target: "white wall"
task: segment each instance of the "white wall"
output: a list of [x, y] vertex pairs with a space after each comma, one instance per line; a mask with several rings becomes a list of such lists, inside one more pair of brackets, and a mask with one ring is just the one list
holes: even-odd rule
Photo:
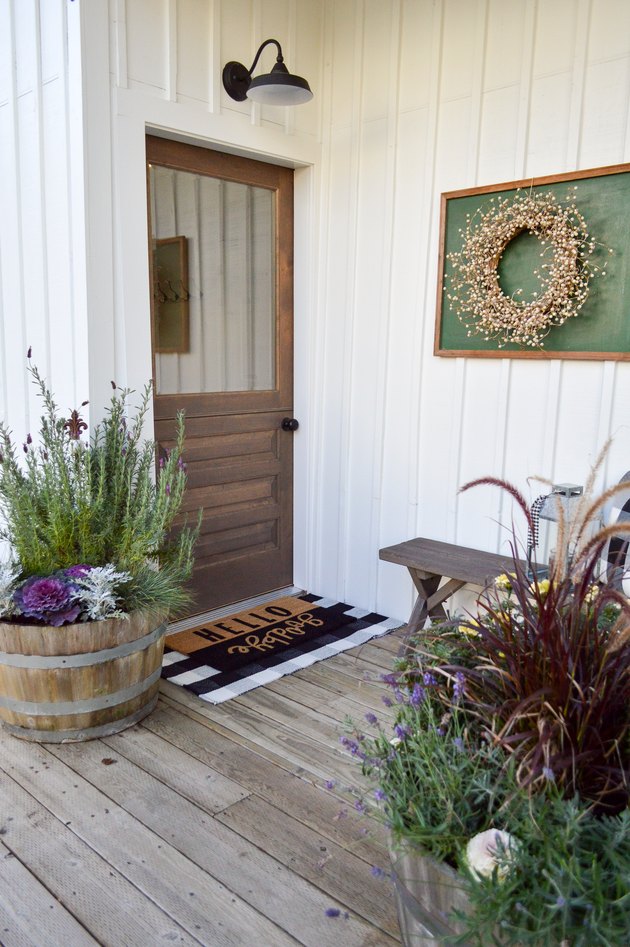
[[[144, 151], [145, 128], [295, 166], [296, 172], [296, 411], [296, 583], [402, 618], [409, 613], [412, 586], [400, 568], [378, 562], [378, 547], [420, 534], [490, 549], [498, 549], [511, 511], [491, 489], [457, 498], [458, 485], [479, 474], [507, 475], [525, 489], [528, 473], [583, 483], [589, 461], [610, 432], [616, 436], [603, 479], [610, 483], [630, 467], [630, 364], [437, 358], [432, 353], [437, 268], [439, 199], [441, 191], [630, 160], [630, 5], [624, 0], [108, 0], [3, 0], [0, 27], [0, 239], [3, 321], [0, 397], [18, 431], [24, 396], [21, 352], [31, 342], [47, 352], [39, 361], [74, 401], [106, 391], [110, 378], [139, 387], [150, 374], [149, 294]], [[228, 99], [220, 85], [221, 67], [230, 58], [250, 62], [260, 41], [270, 36], [280, 39], [289, 67], [310, 79], [315, 101], [294, 111], [263, 109]]]
[[434, 358], [433, 353], [440, 197], [442, 191], [630, 161], [630, 4], [621, 0], [331, 0], [326, 7], [321, 233], [318, 283], [321, 288], [315, 403], [323, 404], [316, 435], [313, 588], [405, 618], [409, 611], [412, 585], [400, 567], [378, 562], [377, 548], [420, 534], [496, 551], [504, 543], [512, 512], [496, 490], [484, 487], [458, 498], [457, 488], [469, 479], [488, 474], [510, 478], [532, 498], [547, 489], [525, 482], [529, 474], [584, 484], [589, 462], [610, 433], [616, 437], [603, 477], [613, 483], [630, 467], [630, 367], [628, 363]]
[[80, 33], [79, 6], [60, 0], [2, 0], [0, 7], [0, 417], [10, 424], [19, 443], [36, 424], [42, 408], [25, 373], [27, 348], [32, 345], [33, 359], [54, 389], [60, 408], [72, 408], [89, 397], [84, 224]]

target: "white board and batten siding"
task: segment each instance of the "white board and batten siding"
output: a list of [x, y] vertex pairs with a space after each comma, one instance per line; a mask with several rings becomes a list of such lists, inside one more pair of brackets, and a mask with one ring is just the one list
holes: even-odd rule
[[327, 11], [321, 234], [318, 313], [321, 349], [312, 403], [324, 405], [313, 459], [317, 489], [313, 528], [315, 586], [401, 617], [408, 616], [412, 584], [400, 567], [377, 562], [376, 549], [418, 535], [504, 552], [513, 510], [492, 487], [457, 496], [459, 486], [484, 474], [509, 478], [531, 499], [549, 488], [527, 483], [528, 474], [584, 484], [591, 461], [610, 434], [615, 439], [600, 481], [614, 483], [630, 466], [630, 364], [617, 362], [494, 360], [433, 357], [440, 193], [456, 189], [630, 161], [630, 5], [606, 0], [463, 0], [388, 2], [329, 3]]
[[[111, 378], [139, 388], [151, 372], [144, 146], [145, 128], [296, 167], [296, 408], [295, 584], [403, 619], [410, 612], [410, 581], [399, 567], [378, 562], [378, 548], [419, 534], [497, 551], [503, 546], [512, 508], [489, 488], [458, 496], [460, 484], [483, 474], [506, 476], [534, 497], [542, 489], [525, 481], [530, 473], [582, 484], [593, 456], [610, 434], [615, 438], [601, 481], [612, 482], [630, 467], [630, 364], [615, 362], [437, 359], [433, 354], [440, 192], [467, 187], [630, 161], [630, 6], [623, 0], [162, 0], [6, 0], [1, 5], [0, 56], [2, 337], [1, 406], [21, 431], [25, 387], [18, 355], [36, 332], [47, 348], [40, 362], [76, 403], [88, 383], [91, 399]], [[281, 41], [288, 67], [309, 79], [316, 99], [298, 110], [269, 109], [231, 101], [220, 86], [221, 66], [231, 58], [250, 64], [258, 44], [269, 36]], [[77, 104], [77, 82], [84, 92], [83, 115]], [[83, 169], [75, 164], [79, 151], [86, 156]]]

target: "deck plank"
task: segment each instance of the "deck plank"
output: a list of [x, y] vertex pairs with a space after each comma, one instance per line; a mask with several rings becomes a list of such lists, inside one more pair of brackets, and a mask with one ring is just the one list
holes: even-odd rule
[[280, 755], [281, 765], [293, 769], [297, 768], [320, 780], [339, 779], [347, 782], [353, 778], [356, 770], [335, 746], [339, 739], [338, 734], [334, 739], [330, 739], [330, 726], [326, 720], [322, 725], [328, 738], [326, 742], [321, 742], [286, 722], [291, 718], [285, 715], [280, 721], [271, 718], [251, 707], [229, 701], [228, 706], [203, 704], [195, 698], [178, 688], [181, 693], [171, 697], [170, 691], [167, 696], [177, 703], [181, 701], [194, 712], [207, 717], [209, 726], [234, 739], [242, 739], [248, 746], [260, 748], [272, 754]]
[[[277, 767], [268, 759], [213, 732], [212, 739], [208, 737], [206, 719], [202, 722], [184, 716], [162, 701], [157, 710], [142, 723], [165, 740], [172, 742], [199, 760], [203, 760], [226, 776], [239, 779], [243, 787], [284, 811], [310, 828], [320, 831], [324, 836], [347, 850], [357, 854], [369, 864], [379, 863], [387, 849], [385, 834], [380, 825], [370, 822], [366, 832], [366, 819], [343, 807], [347, 800], [325, 789], [322, 782], [314, 784], [293, 773], [289, 773]], [[343, 809], [344, 817], [338, 817]]]
[[[17, 741], [18, 747], [12, 747], [12, 777], [45, 804], [47, 809], [82, 842], [90, 855], [96, 852], [101, 856], [104, 873], [100, 878], [92, 861], [70, 885], [62, 885], [61, 890], [71, 891], [72, 911], [78, 916], [74, 899], [79, 896], [82, 880], [97, 876], [86, 902], [100, 905], [98, 922], [113, 917], [126, 924], [121, 904], [136, 924], [146, 914], [149, 919], [136, 933], [117, 930], [116, 936], [99, 934], [99, 941], [112, 944], [129, 943], [145, 946], [160, 939], [189, 944], [236, 945], [266, 935], [271, 943], [287, 944], [293, 941], [227, 888], [181, 854], [177, 846], [178, 839], [166, 822], [156, 834], [147, 829], [143, 820], [134, 818], [105, 791], [114, 778], [103, 776], [120, 770], [122, 761], [104, 766], [101, 760], [113, 758], [110, 748], [95, 740], [90, 743], [42, 747]], [[100, 774], [96, 779], [104, 791], [97, 789], [63, 758], [72, 756], [84, 756]], [[99, 886], [111, 887], [114, 867], [127, 884], [119, 884], [118, 901], [104, 906]], [[138, 779], [128, 790], [137, 808], [151, 805], [151, 800], [142, 797], [142, 782]], [[0, 745], [5, 746], [10, 737], [0, 734]], [[95, 931], [94, 918], [86, 926]], [[81, 858], [72, 862], [81, 865]]]
[[[172, 845], [194, 863], [307, 947], [338, 947], [338, 934], [325, 915], [330, 906], [344, 910], [345, 906], [286, 868], [271, 856], [145, 772], [140, 771], [120, 756], [117, 764], [107, 767], [104, 774], [101, 762], [102, 748], [96, 742], [82, 745], [73, 744], [50, 747], [50, 752], [63, 761], [88, 782], [97, 781], [101, 791], [159, 838]], [[350, 947], [385, 945], [394, 941], [364, 923], [359, 917], [349, 916], [344, 923], [344, 944]]]
[[[187, 935], [182, 928], [144, 896], [105, 860], [98, 856], [69, 826], [71, 819], [59, 820], [18, 783], [22, 774], [21, 767], [13, 766], [6, 773], [13, 778], [1, 780], [0, 793], [3, 811], [12, 813], [5, 822], [6, 832], [3, 836], [4, 845], [37, 877], [45, 880], [50, 893], [94, 936], [99, 944], [116, 946], [123, 943], [139, 947], [162, 940], [167, 942], [188, 945], [199, 944], [199, 940]], [[43, 750], [25, 764], [35, 788], [50, 776], [50, 770], [42, 765]], [[1, 938], [6, 947], [13, 947], [10, 939]], [[51, 941], [39, 941], [38, 947]]]
[[85, 929], [40, 882], [19, 859], [16, 855], [0, 842], [0, 885], [2, 892], [0, 903], [0, 943], [9, 943], [15, 947], [41, 947], [43, 943], [63, 944], [67, 947], [97, 947], [98, 943]]
[[[144, 947], [162, 942], [220, 947], [289, 947], [394, 947], [400, 943], [389, 884], [372, 877], [370, 866], [388, 863], [385, 828], [355, 811], [348, 787], [360, 784], [360, 770], [338, 743], [346, 716], [362, 723], [368, 710], [388, 725], [392, 713], [381, 702], [387, 690], [381, 679], [398, 651], [400, 631], [387, 635], [216, 707], [164, 680], [157, 709], [139, 725], [106, 740], [70, 745], [30, 745], [0, 732], [0, 837], [0, 943], [5, 947], [57, 944]], [[329, 908], [338, 908], [338, 917], [327, 916]]]
[[217, 818], [244, 837], [264, 846], [265, 850], [302, 877], [312, 882], [346, 907], [353, 910], [388, 934], [396, 936], [398, 929], [395, 908], [390, 890], [383, 882], [372, 875], [368, 866], [358, 858], [316, 832], [288, 816], [279, 809], [254, 796], [251, 796], [222, 811]]

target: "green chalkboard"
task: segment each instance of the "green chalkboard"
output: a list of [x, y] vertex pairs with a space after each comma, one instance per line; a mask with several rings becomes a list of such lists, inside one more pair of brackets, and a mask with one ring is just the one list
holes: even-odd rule
[[[441, 356], [601, 359], [630, 359], [630, 165], [621, 165], [442, 194], [438, 291], [434, 354]], [[592, 278], [588, 297], [578, 315], [551, 329], [541, 349], [526, 349], [514, 344], [499, 348], [497, 342], [484, 340], [481, 334], [470, 336], [458, 314], [451, 309], [447, 296], [451, 272], [449, 254], [461, 250], [467, 215], [488, 209], [490, 198], [514, 196], [519, 188], [531, 188], [533, 192], [553, 191], [558, 201], [570, 197], [586, 220], [589, 234], [597, 243], [592, 259], [600, 265], [606, 261], [607, 276]], [[505, 250], [497, 273], [503, 293], [509, 295], [517, 289], [523, 290], [520, 298], [527, 302], [539, 286], [533, 272], [539, 259], [540, 246], [537, 237], [524, 233], [512, 241]]]

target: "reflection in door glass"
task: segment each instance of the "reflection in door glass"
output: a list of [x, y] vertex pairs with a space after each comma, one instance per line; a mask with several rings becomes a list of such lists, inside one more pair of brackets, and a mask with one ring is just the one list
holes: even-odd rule
[[156, 390], [158, 394], [271, 390], [275, 388], [275, 254], [274, 195], [271, 190], [153, 165], [150, 172], [150, 197], [153, 252], [152, 265]]

